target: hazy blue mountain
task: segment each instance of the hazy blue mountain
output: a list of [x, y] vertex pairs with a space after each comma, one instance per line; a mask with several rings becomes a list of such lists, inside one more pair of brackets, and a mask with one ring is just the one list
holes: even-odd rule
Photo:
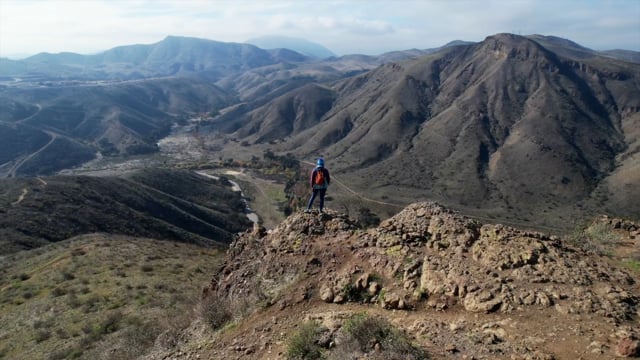
[[282, 36], [262, 36], [264, 37], [253, 38], [246, 41], [244, 43], [252, 44], [264, 49], [273, 49], [284, 48], [293, 50], [304, 55], [319, 59], [323, 59], [335, 56], [337, 55], [322, 45], [305, 39]]
[[635, 63], [640, 63], [640, 52], [636, 51], [628, 50], [617, 49], [601, 51], [602, 55], [608, 56], [622, 60]]
[[640, 52], [628, 50], [622, 50], [618, 49], [602, 51], [593, 50], [576, 43], [570, 40], [554, 36], [547, 36], [535, 34], [527, 36], [529, 38], [537, 42], [543, 46], [559, 54], [572, 58], [579, 59], [592, 58], [598, 56], [604, 56], [635, 63], [640, 63]]
[[203, 74], [212, 79], [238, 72], [282, 62], [304, 60], [301, 56], [294, 57], [291, 53], [270, 52], [249, 44], [228, 43], [196, 38], [169, 36], [163, 40], [154, 44], [121, 46], [93, 55], [83, 55], [71, 53], [61, 53], [57, 54], [41, 53], [19, 61], [0, 59], [0, 76], [13, 76], [38, 75], [42, 77], [94, 79], [133, 78], [184, 75], [196, 73]]

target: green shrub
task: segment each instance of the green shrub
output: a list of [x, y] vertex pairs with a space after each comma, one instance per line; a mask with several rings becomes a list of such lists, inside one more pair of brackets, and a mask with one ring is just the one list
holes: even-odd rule
[[51, 331], [47, 329], [38, 329], [36, 332], [35, 337], [35, 341], [38, 343], [40, 343], [47, 340], [51, 337]]
[[153, 270], [153, 266], [146, 264], [141, 266], [141, 270], [144, 272], [152, 272]]
[[87, 350], [92, 344], [98, 342], [106, 335], [117, 331], [123, 318], [123, 313], [119, 311], [115, 311], [108, 314], [102, 321], [97, 324], [86, 324], [82, 327], [82, 331], [87, 335], [80, 341], [80, 345]]
[[287, 358], [299, 360], [308, 359], [324, 359], [323, 349], [318, 343], [320, 336], [325, 329], [322, 328], [319, 323], [312, 321], [303, 324], [300, 328], [300, 330], [289, 339], [289, 343], [287, 349]]
[[208, 296], [201, 300], [199, 308], [200, 315], [207, 324], [214, 330], [218, 330], [233, 319], [233, 314], [229, 306], [231, 301], [214, 296]]
[[571, 234], [566, 239], [573, 245], [585, 251], [595, 253], [599, 255], [609, 255], [611, 252], [611, 248], [621, 239], [610, 224], [602, 222], [596, 222], [589, 225], [582, 223], [578, 223]]
[[67, 294], [67, 289], [61, 287], [57, 287], [51, 290], [51, 296], [56, 297], [62, 296], [66, 294]]
[[640, 262], [639, 260], [629, 259], [624, 261], [624, 265], [631, 269], [635, 271], [640, 271]]
[[616, 234], [611, 224], [599, 222], [592, 225], [586, 229], [586, 234], [591, 240], [604, 245], [613, 245], [621, 239], [617, 233]]
[[22, 281], [25, 281], [29, 279], [30, 277], [30, 275], [25, 273], [21, 273], [18, 278]]
[[373, 353], [377, 344], [380, 348], [375, 358], [386, 359], [404, 359], [411, 360], [428, 359], [427, 354], [422, 350], [412, 345], [405, 335], [394, 327], [385, 319], [378, 317], [372, 317], [362, 313], [355, 315], [346, 321], [342, 329], [346, 338], [342, 347], [349, 349], [355, 348], [360, 351], [366, 353]]
[[69, 348], [55, 351], [49, 354], [48, 358], [46, 359], [51, 360], [75, 359], [76, 359], [81, 357], [83, 353], [82, 349], [81, 349], [73, 347]]
[[67, 271], [63, 271], [61, 274], [61, 282], [67, 281], [75, 279], [75, 275]]

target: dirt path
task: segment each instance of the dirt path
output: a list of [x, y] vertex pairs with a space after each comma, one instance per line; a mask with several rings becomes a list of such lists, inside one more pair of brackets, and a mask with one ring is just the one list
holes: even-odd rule
[[[26, 187], [25, 186], [22, 190], [22, 192], [17, 200], [11, 203], [12, 206], [15, 206], [19, 204], [23, 201], [25, 197], [29, 192], [28, 188]], [[42, 186], [47, 186], [48, 184], [45, 180], [40, 177], [36, 178], [38, 179]]]
[[27, 121], [36, 116], [41, 112], [42, 108], [43, 107], [39, 104], [35, 104], [35, 105], [38, 109], [35, 113], [23, 119], [19, 120], [18, 120], [14, 123], [18, 123], [21, 124]]
[[22, 189], [22, 192], [17, 200], [10, 205], [14, 206], [20, 204], [24, 199], [25, 197], [28, 193], [28, 189], [26, 187]]

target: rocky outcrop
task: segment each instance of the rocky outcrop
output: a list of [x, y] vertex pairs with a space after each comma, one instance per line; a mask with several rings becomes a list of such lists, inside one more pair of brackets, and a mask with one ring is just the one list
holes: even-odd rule
[[[483, 224], [433, 203], [417, 203], [409, 206], [395, 216], [382, 222], [378, 228], [363, 231], [348, 217], [332, 211], [294, 214], [270, 232], [258, 227], [240, 235], [231, 245], [224, 263], [204, 293], [239, 307], [247, 314], [253, 309], [263, 309], [265, 314], [281, 314], [297, 326], [302, 319], [300, 311], [309, 319], [323, 312], [333, 313], [367, 311], [384, 314], [431, 351], [439, 351], [443, 358], [485, 354], [478, 358], [494, 358], [499, 354], [512, 354], [512, 358], [553, 359], [559, 348], [558, 358], [575, 358], [594, 359], [606, 355], [637, 357], [639, 332], [637, 325], [639, 312], [640, 290], [633, 276], [622, 266], [612, 266], [614, 262], [559, 237], [531, 231], [525, 231], [497, 224]], [[609, 228], [625, 232], [630, 240], [637, 227], [633, 222], [604, 219]], [[321, 324], [327, 328], [340, 327], [344, 320], [324, 320]], [[562, 341], [558, 347], [539, 345]], [[251, 317], [261, 319], [260, 310]]]
[[207, 291], [226, 297], [249, 297], [268, 304], [278, 303], [282, 306], [306, 300], [319, 299], [326, 302], [341, 303], [354, 302], [375, 304], [387, 309], [416, 309], [425, 306], [441, 310], [458, 306], [470, 312], [511, 312], [528, 307], [553, 308], [562, 314], [595, 314], [613, 322], [623, 321], [637, 315], [639, 297], [630, 290], [635, 281], [630, 274], [597, 258], [586, 259], [584, 253], [565, 244], [558, 237], [494, 224], [482, 224], [433, 203], [415, 203], [376, 228], [362, 232], [350, 218], [333, 212], [323, 213], [296, 213], [268, 234], [258, 231], [242, 234], [230, 247], [228, 257], [218, 276]]

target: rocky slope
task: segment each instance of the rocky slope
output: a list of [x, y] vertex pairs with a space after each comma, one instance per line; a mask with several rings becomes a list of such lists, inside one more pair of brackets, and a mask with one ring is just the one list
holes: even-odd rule
[[[345, 353], [340, 330], [354, 314], [365, 313], [385, 319], [404, 332], [414, 344], [436, 358], [492, 359], [598, 359], [638, 353], [640, 289], [631, 268], [612, 265], [610, 260], [570, 245], [559, 237], [470, 220], [434, 203], [415, 203], [374, 229], [361, 231], [351, 219], [331, 211], [327, 213], [295, 214], [269, 233], [260, 228], [243, 234], [231, 244], [225, 262], [204, 293], [204, 300], [225, 304], [245, 316], [232, 327], [211, 335], [200, 328], [196, 333], [198, 348], [191, 341], [154, 354], [155, 358], [180, 354], [186, 357], [269, 359], [285, 358], [288, 341], [298, 332], [305, 321], [314, 320], [324, 329], [319, 343], [326, 347], [324, 354], [329, 358], [384, 358], [385, 344]], [[612, 233], [625, 239], [638, 258], [639, 228], [635, 223], [616, 221], [610, 228]]]

